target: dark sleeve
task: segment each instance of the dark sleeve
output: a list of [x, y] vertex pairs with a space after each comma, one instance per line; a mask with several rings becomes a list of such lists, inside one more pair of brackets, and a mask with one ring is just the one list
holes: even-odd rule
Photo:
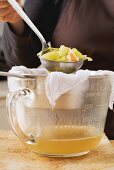
[[29, 36], [24, 37], [20, 37], [15, 35], [10, 29], [8, 24], [6, 23], [4, 24], [3, 41], [3, 48], [4, 54], [6, 61], [10, 68], [15, 65], [24, 65], [28, 67], [37, 67], [39, 64], [40, 63], [34, 50], [32, 47], [31, 40], [31, 34], [27, 35]]
[[[25, 30], [23, 36], [18, 36], [13, 33], [8, 24], [9, 23], [5, 23], [4, 25], [3, 36], [3, 47], [5, 58], [9, 66], [11, 67], [15, 65], [24, 65], [30, 68], [32, 67], [34, 68], [41, 64], [37, 56], [37, 54], [41, 49], [41, 44], [37, 36], [31, 31], [29, 27], [25, 24]], [[53, 0], [28, 0], [26, 1], [25, 2], [24, 9], [26, 13], [30, 18], [36, 26], [41, 32], [45, 38], [47, 42], [51, 40], [51, 38], [53, 31], [56, 19], [56, 8], [54, 2], [53, 4]]]
[[109, 109], [107, 115], [107, 117], [105, 127], [105, 132], [107, 136], [110, 140], [114, 140], [114, 111]]

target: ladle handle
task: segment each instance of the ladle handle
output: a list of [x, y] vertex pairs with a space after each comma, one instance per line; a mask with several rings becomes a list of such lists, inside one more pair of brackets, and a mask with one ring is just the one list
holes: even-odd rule
[[39, 38], [42, 44], [42, 49], [46, 47], [46, 41], [43, 36], [33, 23], [26, 14], [15, 0], [7, 0], [10, 4], [22, 18], [34, 32]]

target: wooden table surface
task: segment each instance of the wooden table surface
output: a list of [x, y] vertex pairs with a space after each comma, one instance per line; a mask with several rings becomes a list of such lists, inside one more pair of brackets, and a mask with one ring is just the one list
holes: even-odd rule
[[[0, 131], [0, 170], [114, 170], [114, 147], [112, 146], [110, 142], [104, 134], [104, 136], [101, 142], [97, 148], [95, 150], [84, 156], [72, 158], [53, 158], [41, 157], [29, 151], [25, 148], [14, 134], [10, 131]], [[114, 144], [113, 140], [112, 144]]]
[[112, 140], [110, 141], [114, 149], [114, 140]]

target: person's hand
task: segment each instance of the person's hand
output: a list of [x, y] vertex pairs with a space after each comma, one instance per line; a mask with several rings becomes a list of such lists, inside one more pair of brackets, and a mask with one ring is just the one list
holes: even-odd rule
[[[7, 0], [0, 0], [0, 21], [3, 22], [8, 22], [12, 24], [15, 23], [19, 22], [21, 19], [21, 18], [17, 13], [11, 6], [8, 2]], [[16, 0], [21, 6], [21, 3], [19, 1], [21, 0]]]

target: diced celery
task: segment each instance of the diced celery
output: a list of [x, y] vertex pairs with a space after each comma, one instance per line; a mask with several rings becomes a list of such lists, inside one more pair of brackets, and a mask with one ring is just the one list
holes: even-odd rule
[[59, 55], [62, 57], [66, 56], [68, 54], [69, 50], [69, 48], [64, 46], [65, 45], [61, 45], [59, 49]]
[[42, 58], [43, 58], [47, 60], [52, 60], [52, 61], [56, 60], [60, 58], [59, 53], [56, 51], [51, 51], [53, 52], [49, 52], [43, 55], [42, 54]]
[[74, 54], [78, 57], [79, 57], [79, 60], [84, 60], [84, 57], [81, 52], [80, 52], [75, 48], [72, 49], [72, 50]]
[[[84, 55], [75, 48], [72, 48], [72, 49], [68, 47], [66, 47], [63, 45], [61, 45], [60, 48], [57, 48], [49, 47], [45, 49], [45, 54], [41, 55], [43, 54], [42, 53], [42, 51], [41, 51], [36, 55], [41, 56], [42, 55], [42, 58], [47, 59], [45, 60], [60, 61], [66, 62], [69, 61], [68, 58], [69, 52], [73, 53], [73, 54], [76, 59], [76, 61], [82, 60], [83, 61], [85, 60], [92, 61], [92, 58], [88, 57], [85, 55]], [[70, 56], [71, 58], [73, 57], [71, 56]], [[74, 60], [69, 60], [72, 61]]]
[[85, 59], [85, 60], [92, 61], [93, 61], [93, 59], [89, 57], [85, 56], [84, 55]]
[[67, 62], [67, 60], [65, 56], [56, 60], [57, 61]]

